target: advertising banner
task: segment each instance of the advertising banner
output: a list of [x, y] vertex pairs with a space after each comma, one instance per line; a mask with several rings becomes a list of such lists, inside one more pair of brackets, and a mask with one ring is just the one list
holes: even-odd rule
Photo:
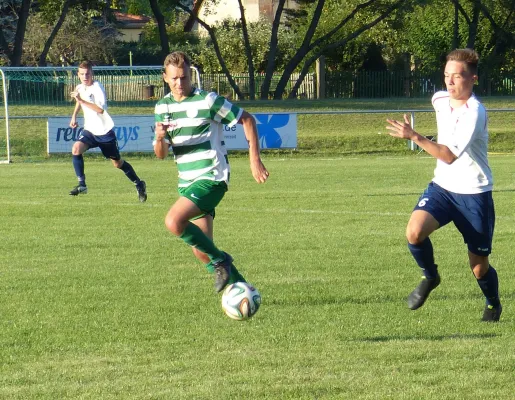
[[[253, 114], [257, 123], [260, 145], [262, 149], [291, 149], [297, 147], [297, 119], [294, 113], [258, 113]], [[154, 116], [115, 115], [111, 117], [116, 125], [113, 129], [116, 134], [121, 152], [153, 152], [152, 142], [154, 137]], [[48, 154], [57, 153], [71, 153], [72, 147], [83, 129], [83, 118], [77, 118], [78, 128], [69, 127], [70, 117], [50, 117], [47, 122], [47, 150]], [[228, 150], [244, 150], [248, 149], [242, 125], [238, 124], [232, 127], [224, 126], [224, 140]], [[92, 149], [88, 151], [100, 151], [97, 149]]]

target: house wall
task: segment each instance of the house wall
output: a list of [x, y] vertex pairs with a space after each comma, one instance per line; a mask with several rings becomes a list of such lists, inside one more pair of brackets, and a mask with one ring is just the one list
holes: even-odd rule
[[122, 29], [118, 28], [118, 31], [122, 36], [119, 37], [120, 40], [126, 42], [136, 41], [137, 43], [140, 39], [140, 35], [142, 31], [142, 29], [133, 28], [129, 29]]
[[[240, 19], [240, 12], [238, 2], [237, 0], [221, 0], [215, 7], [211, 4], [205, 4], [200, 11], [200, 15], [201, 19], [211, 26], [222, 20], [227, 18], [236, 19]], [[256, 22], [259, 18], [259, 0], [243, 0], [246, 16], [248, 22]]]
[[[240, 20], [240, 13], [238, 0], [221, 0], [215, 7], [210, 1], [206, 0], [200, 10], [199, 15], [201, 19], [211, 26], [227, 18]], [[275, 15], [277, 8], [277, 0], [241, 0], [245, 9], [245, 16], [248, 23], [258, 21], [260, 16], [264, 16], [272, 21]], [[298, 8], [297, 4], [292, 0], [286, 0], [285, 8]], [[193, 28], [198, 30], [201, 35], [207, 35], [207, 31], [196, 23]]]

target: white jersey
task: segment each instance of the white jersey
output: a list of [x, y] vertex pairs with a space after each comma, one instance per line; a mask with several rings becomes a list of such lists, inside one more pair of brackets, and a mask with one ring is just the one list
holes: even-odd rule
[[114, 123], [107, 111], [107, 104], [105, 90], [101, 83], [97, 81], [93, 81], [93, 85], [87, 86], [81, 83], [76, 88], [77, 91], [82, 99], [88, 102], [93, 103], [105, 111], [102, 113], [98, 113], [86, 106], [81, 106], [84, 114], [84, 129], [97, 136], [105, 135], [114, 128]]
[[473, 94], [469, 99], [466, 104], [454, 110], [450, 105], [450, 97], [447, 91], [441, 91], [434, 94], [432, 101], [436, 114], [438, 131], [437, 142], [447, 146], [457, 158], [452, 164], [448, 164], [438, 159], [433, 181], [443, 188], [451, 192], [462, 194], [473, 194], [491, 191], [493, 186], [492, 173], [487, 160], [488, 141], [487, 118], [486, 110]]

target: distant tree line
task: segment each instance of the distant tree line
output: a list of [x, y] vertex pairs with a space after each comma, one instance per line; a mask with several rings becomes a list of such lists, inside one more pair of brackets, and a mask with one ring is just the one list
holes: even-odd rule
[[[476, 49], [481, 56], [481, 70], [493, 74], [515, 69], [515, 0], [297, 0], [295, 9], [286, 9], [286, 0], [275, 0], [276, 11], [272, 21], [262, 18], [257, 22], [248, 22], [243, 0], [237, 0], [240, 12], [239, 20], [224, 20], [211, 26], [192, 12], [193, 0], [0, 0], [0, 64], [12, 66], [74, 65], [84, 58], [92, 59], [99, 65], [128, 65], [131, 58], [133, 65], [161, 64], [166, 54], [173, 50], [183, 50], [191, 55], [196, 65], [205, 73], [223, 72], [239, 98], [256, 98], [254, 80], [256, 73], [265, 74], [259, 91], [261, 98], [267, 98], [271, 90], [273, 73], [280, 73], [280, 79], [274, 78], [273, 98], [295, 97], [305, 75], [314, 70], [315, 61], [324, 55], [328, 71], [413, 71], [430, 73], [441, 69], [446, 54], [453, 48], [468, 47]], [[151, 16], [153, 20], [145, 26], [141, 42], [121, 43], [115, 24], [114, 11]], [[202, 36], [195, 32], [185, 32], [187, 18], [193, 18], [208, 33]], [[248, 93], [240, 89], [235, 76], [241, 72], [249, 73]], [[296, 83], [287, 93], [287, 85], [293, 72], [300, 73]], [[204, 0], [206, 6], [216, 7], [218, 0]]]

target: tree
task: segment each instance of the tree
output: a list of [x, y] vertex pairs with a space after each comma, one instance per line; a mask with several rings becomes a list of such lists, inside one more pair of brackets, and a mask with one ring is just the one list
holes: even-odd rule
[[47, 56], [51, 46], [61, 27], [65, 19], [71, 4], [72, 0], [65, 0], [63, 5], [58, 19], [48, 38], [45, 43], [44, 47], [40, 55], [38, 62], [38, 66], [46, 66], [47, 62]]
[[163, 59], [169, 54], [170, 50], [168, 39], [166, 32], [166, 27], [165, 18], [160, 8], [157, 0], [149, 0], [151, 5], [152, 11], [157, 22], [158, 27], [161, 46], [162, 55]]
[[[61, 27], [53, 39], [52, 44], [46, 56], [46, 62], [56, 65], [74, 65], [85, 57], [99, 64], [108, 64], [112, 62], [116, 39], [115, 32], [111, 25], [100, 24], [86, 11], [79, 7], [72, 7], [68, 12]], [[34, 13], [29, 19], [22, 61], [26, 65], [38, 65], [45, 44], [40, 37], [48, 37], [56, 28], [48, 22], [42, 13]]]
[[[0, 2], [0, 10], [2, 15], [7, 23], [6, 32], [4, 32], [4, 26], [0, 31], [0, 47], [9, 60], [11, 66], [19, 66], [21, 62], [24, 38], [31, 5], [31, 0], [18, 0], [8, 1], [4, 0]], [[14, 29], [14, 36], [11, 44], [11, 36]]]
[[230, 72], [221, 53], [216, 34], [214, 29], [201, 19], [196, 14], [194, 15], [189, 7], [181, 3], [177, 3], [177, 7], [187, 13], [193, 16], [197, 21], [208, 33], [211, 39], [214, 50], [221, 67], [222, 71], [226, 76], [231, 86], [234, 90], [237, 96], [242, 99], [245, 97], [238, 86]]
[[[295, 98], [298, 90], [313, 63], [325, 52], [335, 48], [341, 48], [360, 35], [385, 19], [408, 0], [383, 1], [379, 0], [369, 0], [363, 3], [359, 3], [351, 10], [337, 16], [337, 20], [335, 15], [323, 15], [330, 19], [335, 16], [335, 24], [325, 33], [315, 37], [316, 31], [324, 12], [325, 0], [317, 0], [313, 10], [301, 44], [292, 58], [287, 65], [277, 85], [274, 95], [274, 99], [281, 99], [292, 73], [303, 63], [300, 74], [290, 93], [288, 98]], [[343, 37], [337, 36], [343, 32]], [[334, 2], [332, 6], [339, 2]]]
[[[408, 52], [413, 56], [416, 69], [422, 72], [438, 71], [444, 63], [445, 56], [450, 50], [460, 47], [468, 47], [473, 48], [480, 54], [482, 67], [486, 67], [490, 70], [496, 70], [509, 64], [513, 58], [514, 48], [513, 33], [515, 29], [515, 20], [514, 16], [515, 0], [450, 0], [424, 0], [413, 6], [410, 17], [397, 21], [397, 28], [389, 31], [385, 38], [389, 49], [393, 49], [392, 53], [400, 54]], [[451, 3], [453, 12], [448, 11]]]
[[[326, 51], [343, 46], [382, 21], [408, 0], [370, 0], [364, 3], [354, 0], [347, 3], [357, 4], [354, 8], [342, 7], [341, 1], [333, 0], [315, 0], [308, 11], [309, 20], [301, 42], [293, 55], [288, 61], [273, 95], [274, 99], [281, 99], [292, 74], [303, 63], [299, 79], [296, 82], [289, 96], [296, 97], [297, 92], [305, 76], [316, 59]], [[266, 99], [270, 90], [273, 74], [276, 69], [276, 56], [278, 48], [278, 34], [281, 24], [281, 18], [285, 8], [285, 0], [279, 0], [274, 18], [269, 44], [268, 58], [264, 82], [261, 88], [261, 98]], [[227, 69], [219, 48], [216, 37], [216, 31], [188, 9], [178, 6], [183, 10], [193, 16], [207, 31], [211, 38], [221, 66], [238, 96], [242, 95]], [[322, 17], [332, 21], [337, 14], [339, 19], [334, 21], [334, 25], [323, 34], [315, 35]], [[242, 26], [244, 24], [245, 18], [244, 10], [240, 6]], [[249, 44], [245, 42], [246, 48], [245, 54], [249, 54]], [[340, 9], [348, 10], [348, 14], [341, 14]], [[339, 37], [344, 31], [344, 38]], [[331, 7], [325, 7], [327, 2]], [[252, 59], [247, 61], [252, 64]]]
[[243, 37], [246, 57], [247, 61], [249, 76], [249, 96], [251, 100], [255, 100], [255, 79], [254, 64], [249, 37], [247, 23], [245, 15], [245, 10], [243, 5], [242, 0], [238, 0], [238, 2], [240, 13], [240, 18]]
[[[180, 8], [189, 10], [192, 6], [193, 0], [149, 0], [152, 12], [157, 22], [160, 40], [162, 57], [163, 59], [169, 54], [170, 50], [167, 33], [167, 25], [166, 21], [177, 22], [174, 18], [176, 14], [175, 11]], [[168, 11], [162, 12], [163, 6]]]
[[489, 22], [493, 30], [493, 34], [488, 42], [487, 47], [490, 53], [489, 55], [490, 61], [497, 60], [501, 57], [509, 62], [513, 61], [515, 45], [515, 20], [514, 16], [515, 12], [515, 0], [500, 0], [500, 10], [493, 6], [487, 7], [484, 3], [480, 2], [478, 6], [485, 17]]
[[[43, 23], [50, 24], [54, 27], [47, 35], [43, 36], [47, 38], [39, 56], [37, 64], [43, 67], [47, 62], [47, 56], [58, 33], [62, 26], [71, 7], [78, 7], [87, 12], [89, 16], [101, 16], [105, 25], [111, 16], [110, 11], [110, 0], [40, 0], [36, 1], [26, 0], [5, 0], [0, 2], [0, 14], [3, 18], [2, 30], [0, 28], [0, 47], [9, 60], [10, 65], [15, 66], [21, 65], [23, 56], [25, 35], [27, 30], [27, 22], [31, 11], [36, 15], [41, 15]], [[33, 58], [32, 54], [29, 58]]]
[[130, 14], [139, 15], [149, 15], [153, 12], [150, 6], [150, 2], [147, 0], [127, 0], [125, 3], [125, 7], [120, 7], [121, 10]]

